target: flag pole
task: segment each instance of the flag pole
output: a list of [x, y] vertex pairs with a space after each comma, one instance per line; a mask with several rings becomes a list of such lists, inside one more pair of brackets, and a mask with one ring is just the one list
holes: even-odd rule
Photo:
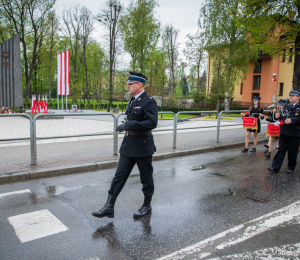
[[[58, 73], [59, 75], [58, 69], [57, 70], [57, 110], [59, 110], [59, 95], [58, 86], [59, 88], [58, 79]], [[58, 50], [57, 52], [57, 68], [58, 68]]]

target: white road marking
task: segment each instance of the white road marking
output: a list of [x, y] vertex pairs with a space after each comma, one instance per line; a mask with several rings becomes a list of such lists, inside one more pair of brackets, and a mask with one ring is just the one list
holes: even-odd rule
[[22, 190], [6, 193], [4, 193], [0, 194], [0, 198], [12, 195], [19, 194], [27, 193], [31, 193], [32, 192], [28, 189], [24, 190]]
[[222, 256], [222, 258], [217, 257], [215, 258], [211, 258], [208, 260], [224, 260], [229, 259], [227, 260], [240, 259], [269, 259], [278, 260], [287, 259], [282, 257], [290, 257], [293, 259], [300, 259], [298, 258], [293, 258], [300, 256], [300, 243], [296, 243], [298, 244], [290, 245], [286, 245], [279, 247], [268, 248], [252, 252], [248, 252], [244, 253], [225, 256]]
[[66, 226], [55, 217], [50, 211], [46, 210], [40, 210], [42, 211], [37, 211], [25, 214], [15, 216], [7, 218], [9, 222], [13, 227], [17, 236], [22, 243], [30, 241], [51, 235], [65, 231], [70, 230]]
[[238, 244], [264, 232], [272, 229], [272, 228], [283, 224], [300, 223], [300, 200], [290, 205], [243, 224], [223, 232], [185, 248], [163, 257], [159, 258], [158, 260], [171, 260], [183, 259], [192, 255], [193, 255], [195, 259], [202, 259], [211, 255], [217, 250], [221, 250], [227, 247]]

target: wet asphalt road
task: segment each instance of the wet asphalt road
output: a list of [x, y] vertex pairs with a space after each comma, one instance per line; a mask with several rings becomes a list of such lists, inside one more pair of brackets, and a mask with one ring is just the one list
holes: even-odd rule
[[[156, 259], [191, 245], [227, 230], [300, 200], [300, 171], [298, 167], [293, 175], [286, 174], [286, 159], [279, 175], [271, 174], [267, 169], [270, 165], [271, 160], [265, 160], [261, 144], [256, 154], [242, 154], [239, 148], [154, 162], [155, 193], [152, 204], [153, 210], [152, 215], [135, 222], [132, 215], [142, 205], [143, 197], [137, 168], [134, 169], [116, 203], [114, 219], [100, 219], [92, 217], [91, 212], [100, 208], [106, 202], [107, 194], [115, 169], [104, 170], [4, 185], [0, 185], [0, 195], [9, 192], [29, 189], [32, 193], [17, 194], [0, 198], [0, 259], [125, 259]], [[267, 248], [300, 243], [300, 222], [296, 220], [288, 225], [279, 225], [266, 232], [240, 243], [215, 252], [205, 259], [234, 259], [230, 255], [256, 251]], [[27, 242], [21, 243], [8, 221], [9, 217], [45, 209], [48, 210], [62, 222], [70, 230]], [[203, 170], [192, 170], [196, 166], [204, 166]], [[196, 256], [186, 256], [190, 260]], [[291, 259], [284, 256], [282, 259]], [[243, 257], [235, 259], [246, 259]]]

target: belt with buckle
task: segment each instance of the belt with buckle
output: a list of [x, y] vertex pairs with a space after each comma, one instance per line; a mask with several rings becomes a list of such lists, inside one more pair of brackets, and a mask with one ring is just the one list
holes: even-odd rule
[[135, 131], [126, 131], [125, 134], [127, 136], [141, 136], [150, 135], [153, 133], [150, 131], [143, 132]]

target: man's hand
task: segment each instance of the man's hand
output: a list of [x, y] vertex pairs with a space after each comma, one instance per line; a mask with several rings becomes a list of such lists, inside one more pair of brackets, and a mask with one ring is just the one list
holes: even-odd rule
[[119, 124], [121, 125], [117, 126], [116, 130], [119, 132], [123, 132], [125, 129], [125, 123], [122, 123], [124, 124]]
[[292, 119], [288, 118], [285, 120], [285, 124], [289, 124], [293, 122], [290, 120]]
[[280, 113], [276, 113], [275, 116], [277, 118], [281, 117], [280, 116]]

